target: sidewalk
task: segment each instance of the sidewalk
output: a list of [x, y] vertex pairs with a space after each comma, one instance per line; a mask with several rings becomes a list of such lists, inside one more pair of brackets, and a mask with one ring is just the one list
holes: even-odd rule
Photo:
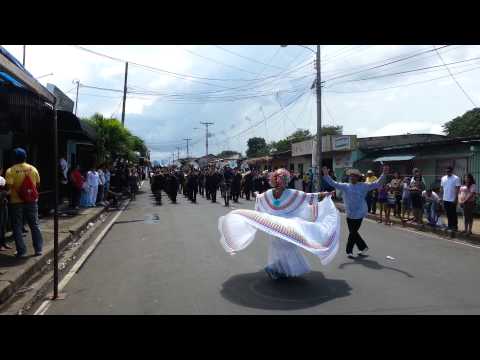
[[[48, 259], [53, 258], [53, 215], [40, 220], [40, 227], [44, 240], [43, 255], [38, 257], [33, 256], [34, 252], [29, 228], [26, 226], [29, 231], [26, 235], [25, 240], [29, 257], [25, 259], [19, 259], [15, 258], [16, 249], [12, 238], [10, 238], [10, 243], [14, 249], [0, 252], [0, 305], [7, 300], [15, 293], [31, 278], [47, 263]], [[102, 206], [94, 208], [81, 209], [73, 215], [59, 215], [59, 249], [61, 250], [72, 238], [80, 233], [90, 222], [94, 222], [107, 208]]]
[[[401, 220], [398, 217], [392, 216], [390, 218], [392, 223], [396, 226], [411, 228], [420, 231], [425, 232], [429, 232], [448, 237], [453, 238], [462, 239], [462, 240], [476, 244], [480, 244], [480, 219], [474, 219], [473, 228], [472, 230], [473, 234], [469, 236], [462, 235], [460, 232], [451, 231], [445, 228], [437, 227], [432, 227], [426, 223], [424, 218], [425, 225], [406, 223], [402, 224]], [[345, 210], [343, 202], [339, 200], [334, 200], [335, 203], [339, 211], [344, 212]], [[458, 227], [460, 231], [464, 229], [463, 216], [458, 216]], [[373, 220], [379, 220], [379, 214], [368, 214], [366, 217]], [[447, 224], [447, 219], [443, 214], [441, 218], [444, 224]], [[381, 226], [385, 226], [382, 222]]]

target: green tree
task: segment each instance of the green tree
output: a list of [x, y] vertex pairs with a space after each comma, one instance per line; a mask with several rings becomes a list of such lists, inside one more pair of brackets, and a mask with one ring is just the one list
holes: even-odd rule
[[230, 150], [225, 150], [223, 151], [217, 155], [217, 157], [222, 158], [227, 158], [232, 157], [237, 155], [241, 155], [241, 153], [236, 151]]
[[105, 118], [102, 114], [96, 113], [92, 116], [83, 120], [88, 122], [95, 130], [97, 135], [97, 158], [100, 163], [108, 160], [112, 160], [117, 157], [122, 157], [132, 161], [137, 159], [135, 152], [139, 152], [141, 156], [145, 156], [148, 150], [143, 140], [140, 138], [131, 134], [129, 130], [125, 129], [121, 124], [119, 120], [114, 118]]
[[322, 136], [331, 135], [342, 135], [343, 133], [343, 126], [322, 126]]
[[246, 152], [246, 156], [250, 158], [256, 157], [265, 156], [269, 154], [269, 147], [268, 147], [264, 138], [256, 137], [252, 138], [250, 138], [247, 143], [248, 148]]
[[475, 108], [460, 116], [459, 116], [448, 122], [443, 125], [444, 132], [447, 136], [456, 137], [461, 137], [476, 136], [480, 135], [480, 108]]
[[268, 145], [272, 151], [282, 152], [287, 151], [291, 149], [291, 144], [293, 143], [300, 142], [311, 139], [314, 137], [309, 130], [298, 129], [287, 137], [276, 142], [272, 142]]

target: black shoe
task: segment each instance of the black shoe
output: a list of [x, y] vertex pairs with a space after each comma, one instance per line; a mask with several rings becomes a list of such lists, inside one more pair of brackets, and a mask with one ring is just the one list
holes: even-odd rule
[[18, 253], [14, 256], [18, 259], [24, 259], [28, 258], [28, 255], [26, 253], [22, 254], [18, 254]]
[[41, 256], [44, 254], [41, 252], [36, 252], [34, 256], [36, 257]]

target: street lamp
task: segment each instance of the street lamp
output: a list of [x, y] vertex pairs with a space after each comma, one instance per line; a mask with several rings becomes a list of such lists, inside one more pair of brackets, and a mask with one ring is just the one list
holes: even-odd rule
[[40, 79], [41, 78], [54, 75], [54, 73], [48, 73], [50, 74], [43, 75], [36, 78], [36, 80]]
[[[316, 54], [316, 79], [315, 83], [317, 99], [317, 146], [316, 157], [315, 170], [317, 174], [318, 183], [317, 181], [318, 190], [320, 191], [321, 187], [321, 178], [322, 174], [321, 170], [322, 164], [322, 152], [321, 119], [321, 80], [320, 57], [320, 45], [317, 45], [316, 51], [307, 46], [302, 45], [298, 45]], [[287, 47], [287, 45], [281, 45], [281, 47]]]

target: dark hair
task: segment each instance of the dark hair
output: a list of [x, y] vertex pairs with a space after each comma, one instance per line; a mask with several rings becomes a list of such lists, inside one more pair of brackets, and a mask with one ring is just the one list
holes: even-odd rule
[[[469, 173], [465, 175], [470, 181], [470, 185], [475, 184], [476, 184], [475, 180], [472, 174], [470, 173]], [[463, 179], [463, 184], [465, 184], [465, 182]]]
[[453, 172], [453, 168], [450, 166], [449, 165], [446, 169], [447, 172]]

